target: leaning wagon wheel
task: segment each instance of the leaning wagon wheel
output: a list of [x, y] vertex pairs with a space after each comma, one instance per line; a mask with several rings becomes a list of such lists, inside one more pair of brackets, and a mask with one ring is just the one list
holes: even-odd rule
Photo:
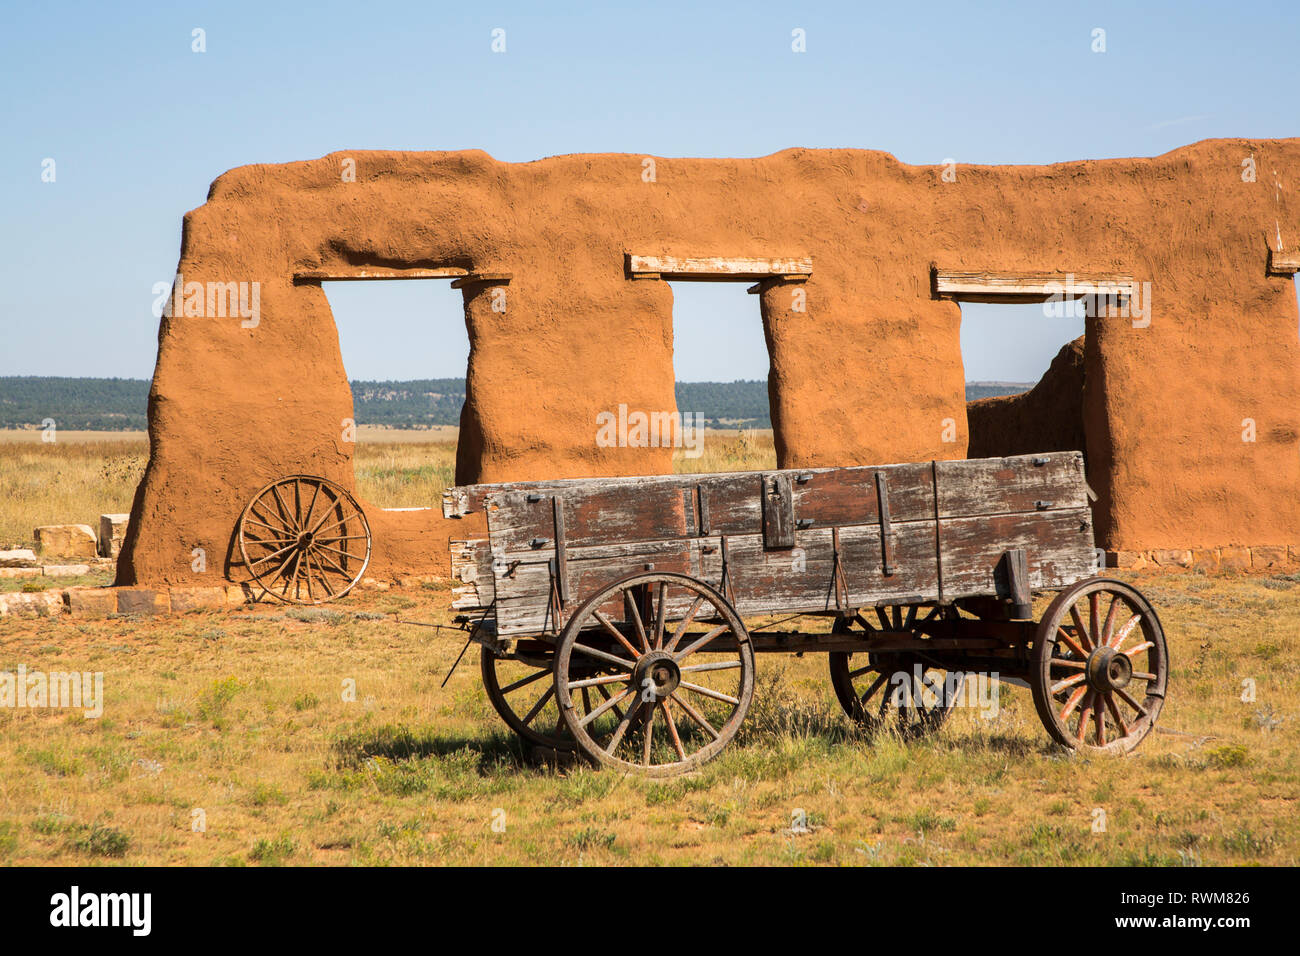
[[[684, 574], [644, 571], [604, 587], [578, 609], [563, 630], [556, 653], [555, 685], [565, 723], [582, 753], [606, 767], [662, 778], [691, 770], [719, 753], [735, 736], [754, 696], [754, 658], [749, 635], [732, 606], [713, 588]], [[600, 702], [581, 692], [597, 686], [609, 690], [609, 698]]]
[[344, 596], [362, 577], [371, 557], [371, 530], [359, 505], [345, 489], [324, 478], [295, 474], [275, 481], [262, 488], [243, 510], [238, 523], [238, 544], [244, 564], [253, 581], [268, 594], [288, 603], [319, 604]]
[[[956, 694], [948, 694], [947, 671], [917, 652], [892, 653], [884, 652], [858, 653], [837, 651], [829, 654], [830, 676], [837, 699], [846, 715], [872, 733], [892, 729], [904, 739], [916, 739], [937, 730], [953, 710]], [[919, 637], [916, 625], [939, 617], [944, 611], [938, 605], [928, 608], [912, 605], [875, 608], [877, 624], [859, 614], [851, 620], [837, 619], [832, 633], [851, 633], [854, 622], [870, 634], [881, 630], [910, 632]]]
[[554, 649], [531, 649], [526, 652], [516, 651], [508, 655], [501, 655], [485, 645], [481, 650], [481, 674], [485, 690], [493, 707], [511, 729], [527, 742], [553, 750], [573, 750], [574, 742], [561, 716], [554, 689]]
[[1072, 749], [1117, 753], [1130, 752], [1152, 730], [1164, 702], [1168, 673], [1168, 651], [1163, 629], [1153, 608], [1135, 588], [1115, 580], [1094, 578], [1075, 585], [1056, 596], [1037, 629], [1031, 661], [1030, 682], [1037, 712], [1053, 739]]

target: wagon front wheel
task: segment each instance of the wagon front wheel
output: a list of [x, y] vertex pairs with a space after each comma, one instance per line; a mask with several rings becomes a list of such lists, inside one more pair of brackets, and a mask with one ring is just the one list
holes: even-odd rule
[[1051, 737], [1068, 748], [1098, 752], [1123, 753], [1133, 750], [1154, 727], [1165, 698], [1169, 661], [1164, 632], [1153, 608], [1135, 588], [1115, 580], [1096, 578], [1075, 585], [1057, 595], [1038, 626], [1031, 661], [1031, 686], [1036, 708]]
[[[644, 571], [608, 585], [581, 605], [563, 629], [555, 657], [555, 686], [563, 718], [579, 749], [599, 765], [652, 777], [670, 776], [692, 770], [719, 753], [735, 736], [754, 696], [754, 659], [749, 635], [734, 609], [715, 589], [684, 574]], [[597, 686], [609, 692], [604, 699], [583, 692]]]

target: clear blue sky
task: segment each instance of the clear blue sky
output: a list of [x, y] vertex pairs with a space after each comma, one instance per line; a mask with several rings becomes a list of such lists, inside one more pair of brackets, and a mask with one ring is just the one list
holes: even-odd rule
[[[313, 158], [341, 148], [446, 149], [477, 147], [510, 162], [583, 151], [622, 151], [673, 156], [761, 156], [790, 146], [882, 148], [909, 163], [1032, 163], [1156, 154], [1203, 138], [1300, 136], [1300, 109], [1295, 100], [1300, 3], [1085, 3], [972, 4], [968, 3], [521, 4], [359, 3], [26, 3], [3, 0], [0, 23], [0, 374], [150, 376], [157, 346], [151, 287], [175, 272], [182, 214], [203, 202], [209, 182], [232, 166]], [[360, 379], [462, 376], [467, 349], [458, 294], [444, 284], [409, 282], [330, 285], [349, 374]], [[681, 380], [763, 377], [767, 363], [754, 299], [740, 286], [677, 285], [678, 376]], [[968, 379], [1034, 380], [1079, 324], [967, 305], [962, 338]], [[506, 53], [491, 53], [491, 30], [506, 29]], [[806, 30], [807, 53], [791, 52], [791, 30]], [[1106, 53], [1092, 53], [1092, 30], [1106, 29]], [[195, 27], [206, 31], [206, 53], [190, 50]], [[41, 182], [45, 158], [56, 160], [56, 182]]]

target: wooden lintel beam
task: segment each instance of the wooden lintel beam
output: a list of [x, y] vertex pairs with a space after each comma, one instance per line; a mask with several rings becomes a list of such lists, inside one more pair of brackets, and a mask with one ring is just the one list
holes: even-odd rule
[[457, 289], [475, 285], [505, 285], [511, 281], [512, 274], [506, 273], [476, 273], [457, 279], [451, 283], [451, 287]]
[[439, 268], [383, 268], [367, 267], [337, 267], [326, 269], [296, 271], [293, 276], [295, 282], [370, 280], [439, 279], [449, 278], [454, 279], [470, 275], [467, 269], [453, 267]]
[[1001, 273], [977, 271], [943, 270], [932, 266], [932, 291], [935, 297], [960, 301], [1005, 303], [1043, 301], [1059, 296], [1071, 299], [1093, 294], [1112, 295], [1122, 298], [1130, 298], [1137, 281], [1131, 276], [1115, 274], [1041, 273]]
[[1300, 250], [1292, 250], [1287, 252], [1270, 249], [1268, 270], [1270, 274], [1275, 275], [1289, 276], [1300, 272]]
[[766, 278], [745, 290], [748, 294], [760, 294], [767, 289], [775, 285], [784, 284], [805, 283], [811, 276], [806, 274], [785, 274]]
[[631, 277], [650, 277], [705, 281], [732, 280], [741, 281], [786, 276], [808, 277], [812, 271], [812, 257], [690, 257], [629, 255], [625, 256], [627, 274]]

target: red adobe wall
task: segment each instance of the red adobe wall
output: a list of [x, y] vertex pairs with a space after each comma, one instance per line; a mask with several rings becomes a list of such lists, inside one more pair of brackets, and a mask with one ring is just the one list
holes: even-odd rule
[[[465, 289], [471, 352], [457, 474], [459, 482], [669, 471], [669, 450], [598, 447], [595, 415], [623, 404], [646, 411], [673, 410], [672, 291], [666, 282], [625, 277], [625, 253], [683, 256], [812, 256], [806, 312], [793, 311], [781, 285], [760, 296], [771, 356], [770, 390], [781, 465], [841, 465], [964, 457], [967, 443], [959, 305], [931, 297], [930, 267], [1008, 272], [1123, 273], [1150, 284], [1151, 322], [1144, 329], [1121, 317], [1088, 319], [1083, 406], [1100, 544], [1118, 549], [1300, 543], [1300, 320], [1292, 281], [1266, 274], [1267, 248], [1278, 230], [1292, 247], [1300, 242], [1300, 209], [1284, 195], [1278, 206], [1269, 170], [1295, 182], [1300, 141], [1209, 140], [1157, 157], [1026, 167], [958, 167], [956, 182], [943, 182], [940, 167], [910, 167], [879, 151], [794, 149], [759, 159], [657, 159], [655, 182], [643, 181], [641, 155], [573, 155], [520, 164], [501, 163], [481, 152], [348, 152], [306, 162], [239, 167], [216, 180], [205, 204], [186, 215], [178, 270], [187, 282], [260, 282], [260, 323], [183, 315], [162, 319], [149, 410], [151, 454], [119, 565], [119, 584], [201, 584], [211, 579], [191, 571], [193, 547], [228, 558], [240, 509], [259, 487], [281, 474], [317, 473], [353, 487], [352, 449], [340, 432], [353, 407], [333, 319], [319, 284], [294, 284], [293, 274], [308, 270], [449, 267], [511, 275], [504, 312], [492, 311], [488, 284]], [[367, 512], [375, 529], [374, 573], [444, 569], [447, 535], [465, 536], [465, 523], [449, 524], [432, 512]], [[1253, 155], [1261, 181], [1242, 182], [1242, 161]], [[345, 158], [355, 159], [355, 182], [339, 175]], [[1256, 441], [1240, 440], [1247, 417], [1255, 421]]]

